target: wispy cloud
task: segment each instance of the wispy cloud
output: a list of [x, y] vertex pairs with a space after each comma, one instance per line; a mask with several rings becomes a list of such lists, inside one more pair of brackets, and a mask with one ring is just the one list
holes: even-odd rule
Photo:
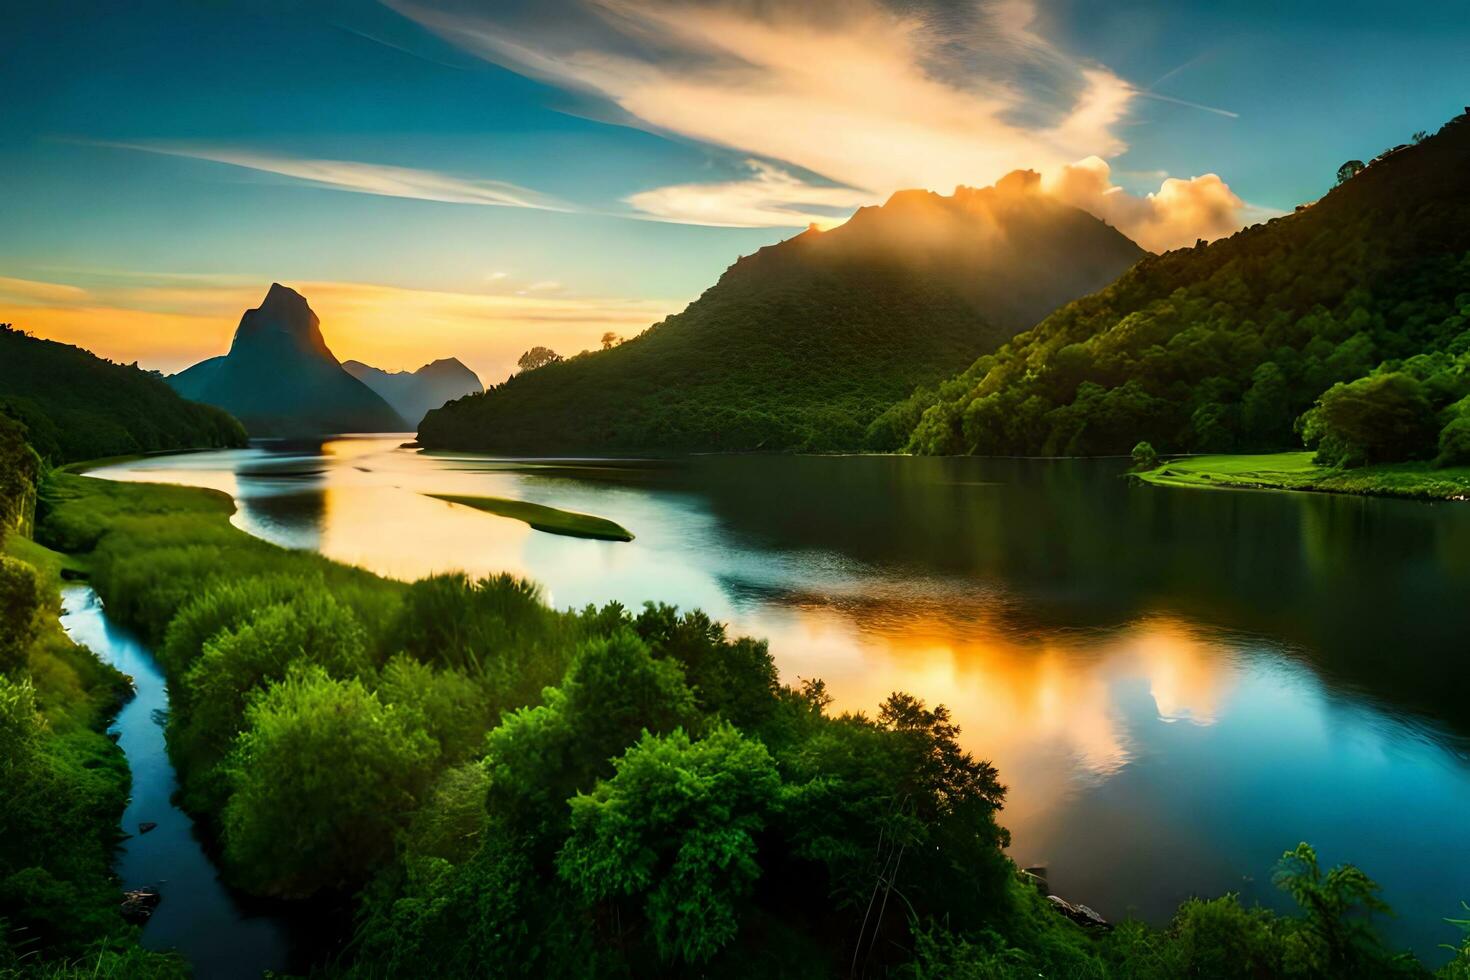
[[[1121, 128], [1139, 97], [1175, 102], [1229, 117], [1234, 113], [1140, 89], [1105, 66], [1074, 56], [1049, 39], [1035, 0], [980, 0], [962, 5], [938, 0], [806, 0], [800, 3], [744, 3], [733, 0], [546, 0], [534, 5], [488, 6], [468, 0], [383, 0], [391, 7], [463, 49], [489, 61], [606, 103], [612, 121], [679, 136], [756, 159], [748, 178], [660, 187], [630, 195], [625, 202], [656, 220], [748, 227], [831, 223], [831, 211], [880, 201], [897, 188], [918, 187], [946, 191], [958, 185], [984, 186], [1017, 167], [1059, 172], [1079, 160], [1113, 158], [1127, 149]], [[821, 181], [801, 180], [796, 173], [816, 174]]]
[[852, 209], [874, 202], [872, 193], [843, 187], [813, 185], [769, 164], [753, 160], [747, 162], [750, 177], [729, 181], [670, 185], [634, 194], [625, 199], [628, 204], [644, 213], [669, 222], [732, 227], [796, 227], [813, 224], [826, 227], [844, 220]]
[[251, 149], [170, 143], [140, 142], [115, 142], [100, 145], [213, 162], [293, 178], [314, 186], [355, 193], [449, 203], [562, 211], [573, 210], [569, 205], [545, 194], [507, 182], [466, 177], [430, 170], [356, 161], [302, 158]]
[[470, 3], [427, 6], [401, 0], [388, 0], [394, 8], [486, 60], [611, 101], [631, 123], [790, 165], [880, 197], [902, 187], [988, 183], [1013, 168], [1054, 166], [1091, 154], [1113, 155], [1124, 148], [1112, 129], [1127, 110], [1133, 87], [1104, 67], [1072, 58], [1038, 33], [1034, 7], [1027, 2], [887, 6], [875, 0], [814, 0], [796, 5], [652, 0], [550, 0], [529, 17]]

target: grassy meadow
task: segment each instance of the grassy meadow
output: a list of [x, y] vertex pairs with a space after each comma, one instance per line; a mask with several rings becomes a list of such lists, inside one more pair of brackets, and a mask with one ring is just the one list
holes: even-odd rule
[[1174, 459], [1136, 475], [1152, 485], [1178, 487], [1289, 490], [1386, 496], [1424, 500], [1470, 500], [1470, 466], [1437, 467], [1429, 462], [1388, 463], [1348, 468], [1318, 464], [1312, 451], [1252, 455], [1212, 455]]

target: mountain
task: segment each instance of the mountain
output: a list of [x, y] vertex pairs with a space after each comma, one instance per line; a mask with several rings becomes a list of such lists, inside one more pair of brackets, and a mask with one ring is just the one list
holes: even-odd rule
[[[919, 392], [888, 414], [887, 423], [909, 430], [909, 446], [920, 453], [1043, 454], [1124, 454], [1140, 439], [1163, 451], [1219, 451], [1299, 446], [1298, 427], [1327, 463], [1430, 456], [1458, 438], [1470, 449], [1470, 332], [1470, 118], [1469, 109], [1430, 138], [1387, 151], [1315, 203], [1222, 240], [1147, 258], [1103, 291], [1072, 302], [933, 392]], [[1445, 432], [1461, 414], [1466, 421]]]
[[870, 420], [916, 387], [954, 372], [1066, 301], [1107, 284], [1146, 253], [1106, 223], [1042, 194], [1036, 173], [1017, 171], [990, 189], [959, 189], [949, 197], [923, 191], [900, 191], [881, 207], [862, 208], [845, 224], [825, 232], [814, 229], [740, 259], [689, 308], [616, 347], [521, 372], [505, 383], [430, 413], [420, 425], [419, 441], [427, 447], [538, 453], [586, 451], [854, 449], [868, 444]]
[[302, 295], [274, 282], [260, 307], [245, 311], [227, 354], [200, 362], [166, 380], [182, 396], [224, 408], [242, 421], [252, 435], [288, 435], [376, 431], [401, 431], [407, 427], [403, 419], [382, 397], [344, 370], [323, 339], [318, 318]]
[[26, 425], [28, 442], [53, 464], [116, 455], [191, 448], [212, 448], [244, 445], [246, 437], [241, 425], [222, 410], [183, 399], [155, 373], [107, 361], [75, 346], [39, 339], [0, 323], [0, 412]]
[[377, 393], [414, 428], [427, 412], [465, 395], [481, 393], [484, 389], [478, 376], [457, 359], [452, 357], [433, 361], [414, 371], [387, 372], [354, 360], [343, 361], [342, 368]]

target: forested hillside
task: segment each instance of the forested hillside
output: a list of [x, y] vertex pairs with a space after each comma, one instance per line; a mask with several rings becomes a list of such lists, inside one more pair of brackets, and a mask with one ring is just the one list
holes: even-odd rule
[[28, 441], [42, 457], [56, 463], [130, 453], [193, 448], [244, 445], [245, 434], [238, 422], [222, 410], [182, 399], [156, 374], [101, 359], [78, 347], [35, 338], [7, 324], [0, 324], [0, 412], [25, 424]]
[[1470, 459], [1470, 251], [1470, 119], [1462, 115], [1421, 143], [1394, 149], [1357, 172], [1346, 166], [1341, 185], [1310, 206], [1214, 243], [1147, 258], [1103, 291], [1071, 303], [935, 391], [919, 391], [889, 412], [884, 423], [910, 433], [909, 448], [927, 454], [1124, 454], [1141, 439], [1162, 451], [1219, 451], [1313, 445], [1324, 462], [1351, 463], [1437, 457], [1447, 462]]
[[825, 233], [813, 230], [739, 260], [694, 304], [624, 344], [524, 371], [503, 384], [430, 413], [419, 428], [420, 442], [429, 447], [536, 453], [615, 450], [853, 450], [870, 444], [869, 422], [919, 384], [932, 383], [997, 345], [1063, 302], [1106, 284], [1145, 253], [1100, 220], [1042, 195], [1034, 173], [1016, 172], [991, 189], [960, 188], [952, 198], [921, 191], [900, 192], [882, 207], [861, 209], [848, 223]]

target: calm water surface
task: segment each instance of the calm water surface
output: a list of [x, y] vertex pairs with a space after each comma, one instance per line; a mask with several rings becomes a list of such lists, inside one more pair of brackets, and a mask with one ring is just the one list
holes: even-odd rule
[[[150, 652], [131, 633], [110, 622], [92, 588], [74, 585], [64, 588], [62, 624], [68, 635], [132, 678], [136, 695], [120, 711], [113, 726], [132, 773], [131, 797], [123, 816], [123, 831], [131, 835], [121, 845], [114, 869], [127, 889], [154, 888], [163, 899], [143, 928], [142, 944], [151, 949], [180, 951], [201, 978], [259, 978], [265, 970], [281, 970], [292, 963], [294, 943], [287, 923], [250, 909], [223, 885], [195, 834], [191, 819], [171, 801], [179, 785], [166, 752], [164, 732], [168, 702], [165, 680]], [[147, 821], [158, 826], [144, 834], [139, 827]]]
[[[1301, 839], [1313, 842], [1326, 862], [1355, 861], [1379, 881], [1400, 915], [1385, 926], [1394, 940], [1437, 962], [1459, 933], [1442, 921], [1470, 898], [1470, 506], [1325, 496], [1130, 487], [1118, 462], [754, 456], [554, 464], [411, 452], [396, 435], [151, 458], [95, 471], [98, 477], [216, 487], [238, 500], [235, 524], [256, 535], [409, 580], [435, 571], [514, 572], [536, 579], [556, 606], [659, 600], [704, 609], [737, 631], [767, 638], [785, 681], [821, 676], [844, 709], [869, 710], [896, 688], [951, 706], [968, 747], [997, 765], [1010, 790], [1004, 815], [1019, 863], [1048, 865], [1052, 889], [1117, 918], [1130, 912], [1160, 922], [1186, 896], [1230, 891], [1279, 905], [1269, 881], [1275, 859]], [[631, 544], [572, 539], [424, 496], [426, 492], [501, 495], [611, 518], [638, 536]]]

